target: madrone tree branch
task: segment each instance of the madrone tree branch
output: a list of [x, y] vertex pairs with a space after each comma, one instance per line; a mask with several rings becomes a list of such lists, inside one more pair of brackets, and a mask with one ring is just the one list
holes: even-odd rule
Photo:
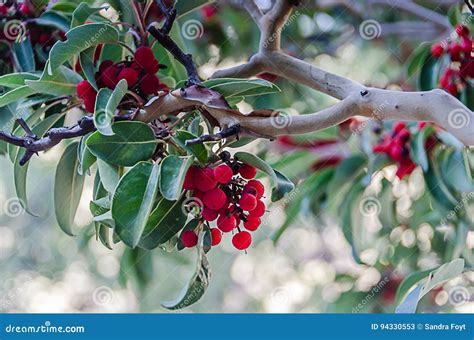
[[[288, 0], [274, 0], [273, 5], [268, 11], [260, 16], [253, 15], [261, 32], [259, 51], [253, 55], [247, 63], [227, 69], [217, 71], [211, 78], [231, 77], [248, 78], [263, 72], [268, 72], [298, 83], [304, 84], [318, 91], [329, 95], [342, 101], [334, 106], [316, 113], [291, 117], [284, 128], [275, 128], [271, 121], [274, 117], [249, 118], [244, 116], [234, 118], [243, 127], [256, 133], [274, 136], [282, 134], [299, 134], [329, 127], [357, 115], [372, 118], [423, 121], [431, 121], [444, 128], [459, 139], [466, 145], [474, 146], [474, 114], [459, 100], [442, 90], [437, 89], [424, 92], [407, 92], [387, 90], [368, 87], [346, 78], [333, 74], [307, 62], [293, 57], [283, 52], [280, 47], [281, 33], [291, 15], [293, 7], [292, 2]], [[220, 116], [221, 121], [227, 121]]]

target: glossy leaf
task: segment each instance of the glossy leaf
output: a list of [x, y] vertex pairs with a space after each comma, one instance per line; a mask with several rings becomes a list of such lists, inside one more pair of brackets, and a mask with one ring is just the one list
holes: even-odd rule
[[254, 96], [273, 93], [281, 91], [276, 85], [268, 81], [261, 79], [253, 79], [249, 80], [228, 78], [220, 78], [206, 81], [204, 83], [207, 87], [222, 94], [225, 98], [237, 97], [237, 96], [241, 97]]
[[80, 200], [82, 194], [85, 177], [78, 174], [77, 170], [79, 162], [77, 156], [77, 151], [78, 143], [75, 142], [68, 145], [58, 164], [56, 171], [54, 190], [54, 199], [56, 219], [61, 229], [66, 233], [72, 236], [74, 235], [72, 229], [74, 219]]
[[76, 27], [72, 29], [66, 34], [67, 40], [56, 42], [50, 51], [49, 58], [49, 63], [46, 69], [50, 75], [53, 74], [53, 71], [68, 60], [72, 58], [88, 48], [104, 43], [117, 41], [119, 37], [117, 29], [110, 25], [101, 23], [93, 23]]
[[133, 248], [137, 245], [144, 231], [152, 211], [156, 196], [158, 192], [158, 180], [161, 167], [157, 164], [153, 165], [149, 163], [141, 162], [136, 165], [122, 177], [117, 187], [113, 198], [111, 210], [113, 218], [115, 222], [115, 230], [125, 244]]
[[173, 310], [181, 309], [190, 306], [199, 300], [204, 294], [209, 285], [210, 277], [210, 269], [208, 261], [203, 248], [204, 233], [201, 233], [198, 244], [196, 247], [197, 251], [197, 263], [194, 275], [192, 277], [189, 282], [176, 299], [172, 301], [162, 302], [162, 306], [168, 309]]
[[95, 76], [94, 57], [96, 49], [96, 47], [95, 46], [88, 48], [79, 54], [79, 62], [83, 73], [86, 79], [93, 87], [97, 92], [99, 90], [96, 81]]
[[435, 270], [431, 271], [425, 271], [427, 278], [418, 284], [416, 288], [405, 297], [396, 309], [396, 313], [415, 313], [418, 303], [421, 299], [424, 296], [434, 288], [440, 284], [455, 278], [462, 274], [464, 267], [464, 259], [456, 259], [441, 266]]
[[[16, 194], [19, 200], [26, 212], [30, 213], [31, 215], [35, 215], [30, 209], [28, 205], [27, 188], [27, 175], [29, 167], [31, 160], [21, 167], [20, 161], [23, 157], [25, 153], [25, 148], [21, 148], [17, 151], [14, 163], [14, 179]], [[32, 126], [32, 131], [38, 136], [43, 136], [56, 122], [63, 117], [60, 115], [53, 115], [46, 118], [42, 121], [33, 127]]]
[[114, 136], [103, 136], [100, 132], [96, 131], [88, 138], [86, 143], [92, 154], [108, 163], [124, 166], [132, 166], [141, 161], [149, 160], [152, 156], [155, 150], [157, 143], [152, 129], [147, 124], [136, 121], [125, 121], [123, 122], [117, 122], [112, 125]]
[[23, 72], [25, 73], [13, 73], [0, 76], [0, 86], [2, 86], [12, 88], [17, 88], [25, 85], [25, 80], [36, 80], [40, 77], [36, 74], [31, 73], [27, 73]]
[[290, 192], [294, 189], [294, 184], [285, 176], [279, 172], [275, 170], [267, 163], [260, 158], [252, 154], [244, 152], [237, 152], [234, 157], [245, 163], [253, 166], [259, 169], [269, 175], [272, 180], [272, 185], [273, 189], [271, 198], [273, 202], [277, 201], [284, 197], [284, 195]]
[[161, 173], [159, 183], [160, 191], [164, 198], [171, 201], [178, 200], [181, 195], [183, 189], [182, 188], [186, 174], [193, 162], [193, 157], [181, 157], [174, 155], [170, 155], [163, 159], [161, 166]]
[[20, 42], [14, 42], [12, 45], [12, 52], [18, 65], [20, 66], [22, 72], [29, 72], [34, 71], [36, 67], [35, 63], [35, 59], [31, 43], [29, 39], [24, 39]]
[[176, 201], [170, 201], [163, 198], [158, 204], [151, 214], [144, 231], [143, 234], [144, 235], [140, 241], [139, 246], [145, 249], [151, 250], [164, 243], [167, 242], [184, 227], [187, 217], [183, 212], [183, 199]]
[[98, 167], [98, 171], [100, 175], [101, 182], [104, 188], [107, 192], [111, 193], [115, 192], [115, 189], [120, 180], [119, 167], [115, 165], [109, 164], [105, 162], [98, 158], [97, 163]]
[[107, 7], [92, 7], [88, 4], [84, 2], [81, 2], [74, 11], [72, 15], [71, 25], [71, 29], [80, 25], [84, 24], [89, 17], [94, 14], [99, 12], [102, 9]]
[[203, 164], [205, 164], [208, 160], [208, 152], [204, 144], [196, 144], [190, 146], [186, 145], [186, 141], [192, 139], [196, 138], [197, 136], [187, 131], [183, 130], [178, 130], [173, 138], [173, 141], [189, 153], [196, 157], [197, 160]]
[[126, 80], [122, 79], [117, 85], [113, 91], [109, 89], [105, 88], [101, 89], [98, 93], [95, 108], [94, 119], [94, 123], [98, 131], [102, 134], [106, 136], [112, 136], [114, 133], [112, 129], [112, 124], [115, 111], [122, 100], [126, 93], [128, 88]]
[[49, 94], [57, 96], [70, 95], [74, 95], [76, 92], [76, 87], [78, 83], [83, 79], [79, 74], [68, 68], [63, 66], [60, 66], [55, 69], [53, 74], [48, 74], [45, 69], [39, 80], [26, 80], [25, 82], [28, 87], [36, 92]]
[[85, 174], [94, 163], [96, 162], [97, 158], [91, 153], [87, 147], [86, 142], [87, 139], [89, 135], [82, 137], [80, 141], [79, 140], [78, 153], [78, 161], [79, 159], [78, 173], [81, 175]]
[[1, 93], [0, 96], [0, 107], [4, 107], [5, 106], [21, 99], [29, 96], [35, 93], [36, 92], [27, 86], [21, 86], [13, 89], [9, 91]]

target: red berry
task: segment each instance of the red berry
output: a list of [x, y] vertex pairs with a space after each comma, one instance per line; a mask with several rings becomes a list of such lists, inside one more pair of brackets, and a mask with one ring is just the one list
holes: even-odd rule
[[240, 250], [244, 250], [248, 248], [251, 244], [252, 240], [251, 234], [245, 230], [234, 235], [232, 239], [232, 243], [236, 249]]
[[420, 130], [425, 128], [428, 124], [429, 123], [425, 121], [421, 121], [417, 123], [418, 127]]
[[401, 145], [393, 144], [390, 150], [389, 156], [395, 161], [400, 161], [404, 159], [406, 155], [404, 151], [404, 149]]
[[244, 190], [244, 192], [252, 193], [250, 190], [253, 188], [257, 199], [260, 199], [264, 194], [265, 189], [263, 184], [258, 180], [251, 180], [245, 185]]
[[461, 60], [462, 46], [459, 44], [457, 43], [453, 43], [449, 45], [448, 49], [449, 55], [450, 53], [451, 60], [456, 62]]
[[451, 84], [447, 84], [449, 85], [445, 87], [445, 90], [449, 93], [454, 96], [457, 96], [458, 94], [458, 89], [456, 84], [452, 83]]
[[160, 82], [158, 77], [154, 74], [145, 74], [141, 80], [139, 85], [141, 92], [146, 95], [151, 95], [156, 94], [159, 90], [160, 86]]
[[193, 167], [193, 166], [189, 168], [186, 174], [183, 184], [183, 189], [186, 190], [192, 190], [196, 188], [195, 184], [194, 183], [194, 178], [196, 175], [197, 171], [197, 167]]
[[106, 86], [110, 89], [115, 89], [116, 86], [119, 80], [118, 79], [118, 68], [114, 66], [109, 66], [103, 71], [101, 75], [101, 79]]
[[256, 217], [260, 217], [264, 215], [265, 213], [266, 206], [265, 205], [261, 200], [258, 200], [255, 209], [253, 210], [249, 213], [249, 217], [255, 218]]
[[212, 4], [208, 5], [207, 5], [201, 8], [201, 13], [204, 18], [208, 20], [215, 16], [217, 12], [217, 7]]
[[112, 60], [105, 60], [100, 64], [99, 68], [99, 72], [101, 73], [105, 71], [106, 69], [114, 64]]
[[247, 222], [244, 222], [244, 226], [247, 230], [252, 231], [253, 231], [257, 230], [261, 223], [261, 219], [258, 217], [248, 217], [247, 220]]
[[244, 165], [240, 167], [239, 172], [242, 177], [246, 179], [252, 179], [256, 176], [257, 170], [256, 168], [250, 165], [244, 164]]
[[216, 187], [217, 183], [214, 177], [214, 173], [212, 169], [207, 167], [205, 168], [199, 168], [196, 174], [195, 183], [196, 186], [199, 190], [204, 191], [208, 191]]
[[444, 53], [444, 47], [439, 43], [432, 45], [431, 49], [431, 53], [433, 57], [437, 58], [441, 57]]
[[223, 164], [213, 169], [214, 175], [214, 176], [217, 182], [219, 183], [226, 184], [231, 180], [233, 176], [233, 172], [231, 168], [227, 165]]
[[19, 11], [25, 15], [29, 15], [31, 11], [30, 10], [29, 6], [27, 4], [23, 3], [19, 8]]
[[472, 40], [467, 37], [465, 37], [461, 40], [461, 44], [460, 44], [462, 52], [464, 52], [468, 58], [470, 56], [473, 50], [473, 45]]
[[410, 158], [406, 158], [401, 162], [400, 163], [398, 168], [396, 174], [399, 179], [403, 179], [405, 176], [409, 175], [415, 170], [416, 166], [416, 165]]
[[239, 205], [242, 210], [247, 211], [251, 211], [255, 209], [257, 205], [257, 200], [255, 196], [251, 194], [247, 193], [244, 193], [239, 201]]
[[118, 80], [120, 80], [125, 79], [127, 82], [129, 88], [133, 87], [136, 83], [138, 79], [139, 75], [137, 71], [132, 68], [124, 68], [118, 75]]
[[45, 45], [49, 42], [50, 38], [50, 35], [46, 33], [42, 33], [39, 37], [38, 42], [42, 45], [44, 46]]
[[195, 199], [201, 201], [199, 202], [200, 206], [202, 204], [203, 206], [203, 201], [204, 195], [205, 193], [201, 191], [197, 190], [194, 190], [193, 192], [193, 196]]
[[184, 231], [181, 236], [181, 240], [184, 246], [188, 248], [195, 247], [198, 241], [198, 237], [195, 232], [191, 230], [186, 230], [188, 231]]
[[466, 78], [471, 77], [469, 78], [474, 78], [474, 59], [471, 60], [466, 62], [461, 65], [460, 71], [460, 75], [462, 78]]
[[149, 73], [153, 74], [157, 72], [159, 68], [159, 63], [157, 59], [156, 59], [152, 50], [150, 47], [142, 46], [137, 49], [134, 56], [135, 60], [136, 63], [148, 73]]
[[397, 134], [396, 138], [400, 140], [403, 144], [404, 143], [409, 139], [411, 135], [410, 131], [406, 128], [404, 128]]
[[236, 218], [232, 215], [228, 216], [226, 215], [220, 215], [217, 220], [217, 226], [221, 231], [225, 232], [229, 232], [233, 230], [237, 225], [237, 223]]
[[94, 96], [95, 96], [95, 90], [91, 84], [86, 80], [82, 80], [82, 81], [78, 83], [76, 90], [78, 97], [83, 98], [81, 99], [88, 98]]
[[221, 242], [222, 238], [222, 234], [220, 230], [216, 228], [212, 228], [211, 231], [212, 246], [216, 246], [217, 245]]
[[210, 221], [214, 221], [218, 216], [218, 211], [210, 209], [211, 208], [205, 207], [204, 207], [201, 214], [203, 219], [210, 222]]
[[8, 11], [8, 9], [6, 5], [2, 3], [1, 5], [0, 3], [0, 15], [6, 15]]
[[457, 25], [455, 30], [458, 35], [458, 36], [463, 37], [469, 37], [469, 28], [464, 25], [460, 24], [458, 25]]
[[222, 189], [218, 188], [216, 188], [208, 191], [204, 194], [203, 201], [204, 205], [209, 208], [214, 210], [218, 210], [222, 208], [225, 204], [227, 201], [227, 197], [225, 193]]
[[406, 128], [406, 124], [403, 122], [396, 122], [394, 126], [393, 125], [393, 130], [395, 134], [396, 134], [402, 130], [402, 129]]
[[95, 105], [96, 99], [95, 97], [93, 98], [86, 97], [84, 100], [84, 104], [86, 111], [90, 113], [94, 113], [95, 109]]

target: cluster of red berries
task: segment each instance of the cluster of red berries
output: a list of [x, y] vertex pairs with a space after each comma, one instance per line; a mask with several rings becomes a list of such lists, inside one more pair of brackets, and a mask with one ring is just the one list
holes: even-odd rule
[[4, 3], [0, 3], [0, 18], [10, 16], [18, 16], [29, 17], [32, 13], [33, 12], [29, 5], [26, 3], [16, 3], [6, 1], [8, 2]]
[[465, 85], [467, 78], [474, 78], [474, 67], [473, 42], [468, 28], [463, 25], [458, 25], [456, 28], [456, 32], [459, 39], [450, 43], [449, 45], [445, 43], [437, 43], [431, 46], [432, 57], [439, 58], [446, 54], [449, 56], [451, 62], [449, 67], [445, 71], [440, 79], [440, 84], [446, 91], [455, 96], [459, 94], [459, 90]]
[[206, 5], [201, 8], [201, 13], [202, 17], [206, 20], [211, 20], [218, 12], [218, 7], [214, 4], [208, 4], [210, 5]]
[[[154, 95], [160, 91], [169, 91], [169, 88], [161, 82], [156, 74], [161, 66], [150, 47], [142, 46], [135, 51], [133, 59], [126, 60], [116, 63], [110, 60], [105, 60], [100, 64], [99, 69], [95, 76], [98, 88], [105, 88], [114, 89], [120, 80], [125, 79], [130, 90], [145, 98], [150, 95]], [[77, 94], [84, 102], [85, 107], [87, 112], [94, 112], [94, 109], [97, 93], [93, 87], [87, 80], [80, 82], [77, 88]]]
[[[416, 163], [410, 158], [410, 143], [411, 133], [407, 126], [404, 122], [397, 122], [390, 133], [384, 135], [382, 141], [378, 144], [374, 145], [373, 150], [374, 153], [384, 153], [392, 160], [398, 164], [396, 175], [401, 179], [409, 175], [416, 169]], [[436, 143], [435, 137], [429, 136], [425, 144], [425, 149], [429, 151], [433, 148]], [[421, 122], [417, 125], [420, 130], [425, 128], [428, 124], [427, 122]]]
[[[202, 202], [201, 219], [208, 222], [215, 221], [217, 227], [211, 229], [213, 247], [221, 243], [222, 233], [237, 231], [233, 236], [232, 241], [233, 246], [239, 250], [245, 250], [251, 245], [252, 237], [250, 233], [258, 229], [261, 223], [261, 218], [264, 214], [266, 207], [262, 199], [265, 189], [263, 184], [254, 178], [257, 172], [256, 167], [229, 159], [228, 161], [215, 167], [191, 167], [187, 173], [183, 188], [192, 192], [192, 197]], [[193, 231], [185, 231], [180, 238], [185, 247], [194, 247], [197, 242], [197, 234]], [[241, 223], [246, 230], [240, 228]]]

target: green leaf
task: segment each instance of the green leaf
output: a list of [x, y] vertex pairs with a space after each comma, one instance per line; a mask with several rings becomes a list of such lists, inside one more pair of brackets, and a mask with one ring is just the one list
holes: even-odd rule
[[117, 85], [113, 91], [105, 88], [101, 89], [98, 93], [96, 102], [95, 107], [94, 119], [94, 123], [98, 131], [102, 134], [106, 136], [112, 136], [114, 133], [112, 129], [112, 124], [115, 111], [126, 93], [128, 88], [127, 81], [123, 78]]
[[432, 269], [428, 270], [422, 271], [412, 273], [405, 278], [400, 284], [397, 289], [395, 300], [395, 305], [398, 306], [403, 298], [404, 298], [412, 287], [420, 281], [428, 276], [432, 270]]
[[111, 237], [111, 229], [103, 224], [97, 223], [96, 224], [96, 233], [98, 238], [105, 247], [111, 250], [113, 250], [112, 246]]
[[158, 190], [158, 179], [161, 167], [157, 164], [153, 165], [145, 162], [140, 162], [123, 176], [118, 185], [113, 198], [111, 212], [116, 225], [115, 230], [125, 244], [132, 248], [136, 247], [144, 231], [152, 210]]
[[463, 155], [461, 150], [455, 150], [450, 152], [444, 160], [441, 167], [441, 174], [446, 184], [453, 190], [466, 193], [474, 192], [474, 185], [471, 177], [468, 176], [465, 165]]
[[81, 2], [74, 11], [72, 15], [71, 25], [71, 29], [80, 25], [84, 24], [87, 19], [92, 15], [107, 7], [92, 7], [88, 4], [84, 2]]
[[114, 229], [115, 227], [115, 221], [112, 216], [112, 212], [110, 211], [108, 211], [104, 213], [104, 214], [96, 216], [93, 219], [94, 222], [100, 223], [110, 229]]
[[27, 86], [21, 86], [13, 89], [7, 92], [2, 93], [0, 96], [0, 107], [3, 107], [7, 105], [29, 96], [37, 92], [33, 90]]
[[139, 243], [140, 247], [151, 250], [162, 244], [167, 242], [184, 227], [187, 217], [183, 212], [183, 199], [176, 201], [170, 201], [162, 198], [151, 214], [144, 231], [143, 236]]
[[203, 164], [207, 163], [208, 159], [208, 151], [204, 144], [196, 144], [190, 146], [186, 145], [186, 141], [191, 139], [198, 138], [193, 134], [184, 130], [178, 130], [173, 138], [174, 142], [189, 153], [195, 156], [197, 160]]
[[94, 57], [96, 49], [96, 48], [97, 47], [93, 46], [89, 48], [80, 53], [79, 58], [80, 65], [86, 79], [93, 87], [97, 92], [99, 90], [96, 81], [95, 76]]
[[78, 166], [77, 149], [79, 143], [75, 142], [68, 145], [58, 164], [56, 171], [54, 191], [54, 199], [56, 218], [59, 225], [62, 230], [69, 235], [74, 236], [72, 229], [74, 219], [80, 200], [82, 194], [85, 177], [78, 174], [77, 170]]
[[[36, 216], [30, 209], [28, 205], [27, 188], [27, 176], [29, 165], [31, 161], [22, 166], [20, 165], [20, 161], [25, 154], [25, 148], [20, 148], [16, 154], [14, 162], [14, 179], [16, 194], [25, 211], [32, 215]], [[32, 132], [38, 136], [43, 136], [45, 133], [47, 131], [57, 123], [57, 121], [63, 117], [62, 115], [51, 115], [40, 122], [36, 125], [32, 127]]]
[[204, 82], [204, 85], [209, 88], [222, 94], [224, 97], [229, 98], [238, 96], [241, 97], [254, 96], [273, 93], [281, 91], [276, 85], [268, 81], [261, 79], [253, 79], [247, 80], [241, 79], [223, 78], [209, 80]]
[[119, 167], [114, 165], [109, 164], [99, 159], [97, 161], [101, 182], [103, 186], [107, 191], [111, 193], [115, 192], [115, 189], [120, 180]]
[[443, 208], [447, 211], [452, 211], [458, 203], [456, 199], [452, 194], [446, 185], [440, 173], [439, 165], [436, 160], [434, 154], [430, 159], [430, 164], [429, 171], [425, 173], [424, 177], [429, 191], [434, 199], [438, 204], [439, 206]]
[[434, 288], [440, 284], [455, 278], [462, 274], [464, 267], [464, 259], [456, 259], [441, 266], [435, 270], [423, 272], [428, 276], [427, 279], [420, 282], [414, 290], [406, 295], [396, 309], [396, 313], [415, 313], [418, 303], [421, 299], [424, 296]]
[[407, 76], [410, 78], [414, 76], [418, 72], [422, 65], [426, 62], [427, 58], [431, 58], [431, 44], [426, 42], [419, 45], [414, 51], [407, 62]]
[[79, 143], [78, 150], [78, 157], [79, 161], [78, 172], [80, 175], [84, 175], [92, 165], [96, 162], [97, 158], [91, 153], [87, 147], [86, 142], [87, 139], [89, 135], [82, 137]]
[[100, 132], [96, 131], [88, 138], [86, 143], [92, 154], [108, 163], [123, 166], [132, 166], [139, 162], [148, 160], [153, 156], [157, 143], [152, 129], [147, 124], [136, 121], [115, 122], [112, 126], [114, 136], [103, 136]]
[[2, 86], [12, 88], [17, 88], [25, 85], [25, 80], [36, 80], [40, 77], [37, 75], [32, 73], [28, 73], [22, 72], [24, 73], [16, 73], [8, 74], [1, 76], [0, 77], [0, 86]]
[[33, 49], [29, 39], [25, 39], [20, 42], [14, 42], [12, 45], [12, 52], [18, 65], [20, 66], [22, 72], [29, 72], [34, 71], [36, 67], [35, 63], [35, 59]]
[[210, 277], [210, 270], [208, 261], [203, 248], [204, 237], [204, 233], [201, 233], [197, 247], [197, 263], [194, 275], [192, 277], [189, 282], [176, 299], [172, 301], [162, 302], [161, 305], [165, 308], [172, 310], [178, 310], [190, 306], [199, 300], [204, 294], [209, 285]]
[[45, 69], [39, 80], [25, 80], [26, 85], [30, 88], [36, 92], [49, 94], [57, 96], [70, 95], [74, 95], [76, 92], [76, 87], [79, 82], [82, 81], [82, 77], [77, 73], [70, 69], [66, 67], [61, 65], [54, 69], [54, 74], [48, 74], [46, 71], [47, 66], [45, 66]]
[[171, 201], [178, 200], [181, 195], [183, 189], [182, 188], [186, 174], [193, 162], [193, 157], [181, 157], [174, 155], [170, 155], [163, 159], [161, 166], [161, 173], [159, 183], [160, 191], [164, 198]]
[[53, 74], [53, 71], [68, 60], [76, 56], [81, 52], [93, 46], [104, 43], [118, 41], [119, 35], [117, 29], [110, 25], [101, 23], [95, 23], [76, 27], [72, 29], [66, 34], [67, 40], [65, 41], [59, 41], [54, 44], [50, 51], [49, 58], [49, 62], [47, 69], [49, 74]]
[[284, 197], [284, 195], [290, 192], [294, 189], [294, 185], [289, 179], [279, 172], [275, 170], [267, 163], [263, 160], [256, 156], [252, 154], [244, 152], [238, 152], [233, 156], [244, 163], [254, 166], [269, 175], [272, 180], [273, 185], [272, 196], [271, 198], [273, 202], [277, 201]]
[[420, 131], [416, 136], [416, 137], [411, 140], [411, 149], [412, 157], [416, 163], [422, 168], [425, 173], [428, 170], [429, 166], [427, 151], [425, 148], [425, 144], [428, 137], [432, 134], [434, 130], [432, 126], [428, 126]]
[[70, 28], [70, 21], [68, 17], [61, 13], [57, 11], [50, 10], [45, 12], [42, 15], [34, 20], [39, 25], [56, 27], [64, 32], [67, 32]]

